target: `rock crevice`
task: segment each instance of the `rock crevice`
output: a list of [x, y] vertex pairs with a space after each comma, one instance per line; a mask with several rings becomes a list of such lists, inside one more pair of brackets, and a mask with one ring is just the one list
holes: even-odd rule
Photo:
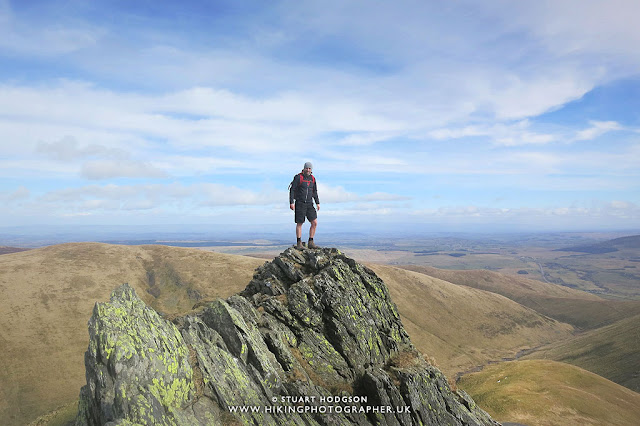
[[109, 303], [96, 303], [89, 325], [90, 342], [85, 357], [87, 385], [82, 387], [77, 425], [167, 424], [340, 425], [442, 425], [488, 425], [496, 423], [463, 392], [451, 390], [443, 374], [424, 360], [411, 343], [385, 285], [374, 272], [335, 249], [296, 250], [290, 248], [258, 269], [244, 291], [225, 300], [219, 299], [188, 315], [168, 321], [143, 303], [126, 283], [114, 291]]

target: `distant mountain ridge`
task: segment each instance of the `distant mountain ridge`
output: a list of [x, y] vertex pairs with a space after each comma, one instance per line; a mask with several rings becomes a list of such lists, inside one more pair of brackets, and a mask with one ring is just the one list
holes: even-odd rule
[[599, 254], [615, 252], [621, 249], [640, 249], [640, 235], [633, 236], [629, 236], [617, 238], [599, 243], [575, 246], [564, 248], [554, 250], [559, 251], [577, 252], [593, 254]]
[[30, 250], [25, 248], [12, 247], [4, 246], [0, 246], [0, 255], [8, 254], [25, 251]]

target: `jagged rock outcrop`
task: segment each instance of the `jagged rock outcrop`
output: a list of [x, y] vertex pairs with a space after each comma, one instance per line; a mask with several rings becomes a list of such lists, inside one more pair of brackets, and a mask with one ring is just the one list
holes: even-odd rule
[[126, 283], [114, 291], [109, 303], [97, 303], [89, 323], [90, 344], [85, 356], [87, 385], [82, 388], [77, 425], [183, 424], [324, 425], [485, 425], [497, 424], [462, 391], [452, 392], [443, 374], [425, 361], [412, 345], [384, 283], [370, 270], [334, 249], [299, 250], [290, 249], [260, 267], [244, 291], [225, 300], [219, 299], [196, 310], [191, 314], [168, 321], [143, 303]]

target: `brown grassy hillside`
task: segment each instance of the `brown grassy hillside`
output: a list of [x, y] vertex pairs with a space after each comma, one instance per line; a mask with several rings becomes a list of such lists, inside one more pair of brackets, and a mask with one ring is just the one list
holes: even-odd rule
[[[122, 246], [92, 243], [79, 243], [54, 246], [0, 256], [0, 366], [0, 424], [23, 424], [77, 398], [81, 386], [85, 383], [83, 357], [88, 344], [87, 322], [96, 301], [106, 301], [113, 289], [124, 282], [130, 283], [145, 301], [160, 311], [173, 312], [187, 310], [200, 298], [226, 297], [244, 288], [253, 275], [253, 269], [265, 262], [258, 259], [171, 247], [155, 246]], [[157, 298], [148, 292], [150, 279], [154, 282], [153, 291]]]
[[529, 359], [548, 359], [570, 363], [595, 373], [635, 391], [640, 393], [640, 315], [625, 319], [611, 325], [576, 336], [567, 341], [555, 343], [541, 349], [525, 357]]
[[467, 391], [477, 403], [495, 419], [502, 422], [516, 422], [530, 426], [545, 425], [582, 425], [627, 426], [640, 424], [640, 395], [626, 388], [585, 370], [571, 365], [552, 361], [529, 360], [502, 363], [486, 367], [483, 371], [463, 377], [457, 386]]
[[370, 266], [388, 285], [393, 300], [398, 306], [404, 325], [418, 349], [434, 358], [442, 370], [449, 376], [503, 357], [514, 357], [519, 351], [536, 347], [543, 343], [564, 339], [571, 335], [572, 327], [543, 316], [500, 295], [472, 288], [457, 285], [426, 275], [389, 266], [371, 264]]
[[582, 329], [594, 329], [640, 313], [640, 301], [618, 301], [606, 300], [592, 294], [558, 285], [530, 279], [507, 275], [485, 270], [447, 270], [430, 267], [410, 265], [401, 267], [406, 269], [418, 272], [453, 283], [480, 289], [500, 294], [534, 310], [562, 322], [570, 324]]

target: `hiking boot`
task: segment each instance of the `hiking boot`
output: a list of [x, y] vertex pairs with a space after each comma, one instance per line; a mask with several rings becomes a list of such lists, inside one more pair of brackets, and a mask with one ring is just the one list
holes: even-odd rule
[[298, 241], [296, 245], [296, 248], [299, 250], [303, 250], [304, 248], [303, 243], [300, 241]]
[[309, 248], [312, 249], [318, 249], [319, 247], [315, 244], [313, 240], [309, 240], [308, 245]]

